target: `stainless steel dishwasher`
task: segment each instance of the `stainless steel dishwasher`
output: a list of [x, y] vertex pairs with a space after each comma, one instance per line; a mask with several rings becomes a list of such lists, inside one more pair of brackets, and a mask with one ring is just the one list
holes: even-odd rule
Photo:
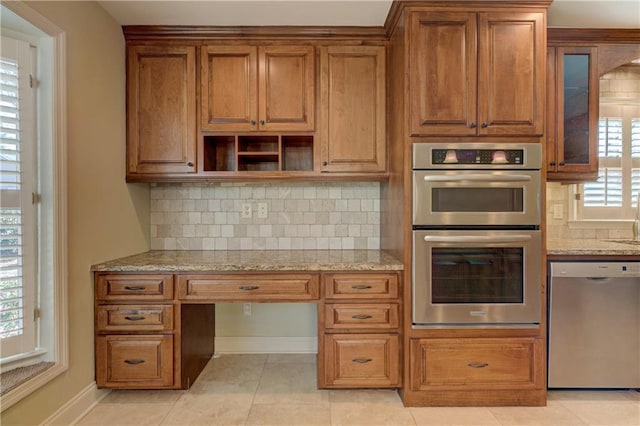
[[640, 262], [552, 262], [550, 270], [549, 337], [548, 352], [548, 388], [640, 388]]

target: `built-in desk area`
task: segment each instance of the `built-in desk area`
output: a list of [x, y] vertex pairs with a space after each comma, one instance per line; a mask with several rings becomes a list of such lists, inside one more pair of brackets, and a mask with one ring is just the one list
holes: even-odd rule
[[215, 304], [223, 302], [303, 302], [318, 304], [318, 386], [322, 388], [360, 387], [365, 388], [395, 388], [401, 385], [400, 331], [402, 327], [402, 263], [385, 252], [374, 250], [279, 250], [275, 251], [151, 251], [94, 265], [96, 380], [99, 387], [119, 389], [188, 389], [214, 353]]

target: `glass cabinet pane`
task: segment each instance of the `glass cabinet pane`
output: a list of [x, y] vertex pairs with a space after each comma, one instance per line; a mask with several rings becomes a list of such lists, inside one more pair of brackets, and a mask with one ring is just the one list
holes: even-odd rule
[[590, 104], [590, 64], [591, 58], [590, 54], [565, 53], [562, 58], [564, 66], [563, 85], [564, 85], [563, 98], [564, 111], [563, 118], [564, 123], [563, 140], [563, 159], [565, 164], [590, 164], [590, 112], [593, 108]]

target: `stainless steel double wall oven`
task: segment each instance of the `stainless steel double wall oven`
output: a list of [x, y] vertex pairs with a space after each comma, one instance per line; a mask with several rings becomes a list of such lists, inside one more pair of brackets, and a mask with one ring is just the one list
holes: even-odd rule
[[449, 326], [534, 325], [540, 323], [542, 247], [541, 242], [541, 170], [542, 152], [539, 144], [483, 143], [459, 143], [455, 144], [415, 143], [413, 150], [413, 327]]

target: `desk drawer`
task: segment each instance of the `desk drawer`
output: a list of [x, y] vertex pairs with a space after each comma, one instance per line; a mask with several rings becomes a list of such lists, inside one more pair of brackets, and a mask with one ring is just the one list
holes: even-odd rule
[[398, 299], [398, 277], [396, 274], [380, 273], [370, 273], [344, 274], [324, 274], [325, 296], [328, 299]]
[[398, 305], [390, 303], [370, 304], [325, 304], [325, 329], [381, 329], [398, 328], [399, 324], [398, 315]]
[[148, 275], [126, 274], [101, 274], [97, 276], [96, 284], [98, 300], [107, 301], [122, 301], [173, 300], [173, 275]]
[[96, 379], [98, 387], [119, 388], [165, 388], [173, 386], [173, 335], [158, 335], [118, 336], [109, 335], [96, 337]]
[[381, 334], [336, 334], [324, 336], [324, 370], [326, 387], [395, 387], [399, 385], [399, 339], [397, 335]]
[[165, 331], [169, 332], [173, 330], [173, 314], [174, 310], [172, 305], [100, 305], [97, 309], [97, 326], [98, 332], [121, 331], [156, 331], [160, 332]]
[[445, 389], [499, 389], [532, 388], [543, 385], [543, 377], [535, 367], [535, 357], [541, 355], [542, 347], [540, 340], [532, 338], [504, 338], [500, 339], [417, 339], [411, 341], [411, 350], [412, 382], [411, 386], [413, 390]]
[[314, 274], [300, 274], [280, 275], [241, 274], [237, 275], [179, 275], [178, 280], [178, 290], [179, 298], [183, 300], [237, 301], [296, 301], [315, 300], [319, 298], [319, 277]]

